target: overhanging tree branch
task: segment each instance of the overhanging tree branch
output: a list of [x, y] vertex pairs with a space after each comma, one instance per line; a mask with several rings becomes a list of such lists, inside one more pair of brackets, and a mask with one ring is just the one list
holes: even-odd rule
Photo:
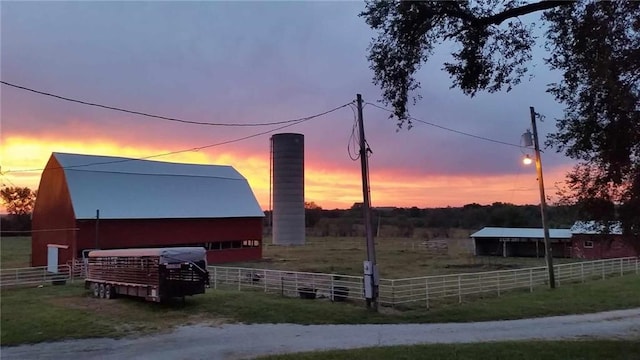
[[515, 8], [509, 9], [494, 15], [483, 17], [476, 17], [469, 12], [464, 10], [458, 6], [457, 11], [451, 11], [450, 15], [470, 23], [475, 26], [480, 26], [482, 27], [490, 25], [498, 25], [507, 19], [516, 17], [540, 11], [542, 11], [562, 6], [573, 6], [576, 1], [560, 1], [544, 0], [539, 2], [525, 5]]

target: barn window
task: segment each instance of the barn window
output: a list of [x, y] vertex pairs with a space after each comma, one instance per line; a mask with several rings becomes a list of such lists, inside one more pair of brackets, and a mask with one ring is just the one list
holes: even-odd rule
[[243, 240], [241, 241], [237, 240], [235, 241], [225, 241], [213, 242], [202, 244], [207, 250], [221, 250], [236, 249], [252, 247], [260, 247], [260, 240]]
[[584, 241], [583, 247], [586, 248], [593, 248], [593, 241]]

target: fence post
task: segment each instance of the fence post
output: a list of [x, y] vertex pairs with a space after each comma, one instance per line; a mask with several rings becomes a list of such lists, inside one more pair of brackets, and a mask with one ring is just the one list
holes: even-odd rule
[[395, 280], [391, 280], [391, 286], [392, 304], [392, 308], [395, 308]]
[[529, 269], [529, 276], [530, 288], [530, 292], [533, 292], [533, 270], [531, 269]]
[[458, 291], [459, 299], [459, 303], [462, 303], [462, 299], [461, 286], [461, 275], [458, 275]]
[[214, 289], [217, 289], [217, 267], [214, 267]]
[[581, 266], [581, 281], [583, 284], [585, 280], [584, 279], [584, 264], [582, 261]]
[[558, 266], [557, 269], [556, 273], [557, 275], [556, 274], [557, 284], [558, 286], [561, 285], [561, 276], [560, 272], [561, 266]]
[[267, 287], [267, 271], [265, 268], [263, 271], [263, 276], [262, 280], [263, 280], [264, 291], [266, 294], [268, 290]]
[[620, 275], [621, 277], [624, 276], [624, 265], [622, 257], [620, 260]]
[[604, 260], [601, 260], [602, 267], [601, 265], [602, 271], [602, 279], [604, 280], [606, 278], [605, 271], [605, 264]]
[[237, 271], [238, 271], [238, 291], [241, 291], [241, 281], [242, 279], [241, 278], [242, 272], [239, 268]]
[[428, 310], [430, 306], [429, 301], [429, 293], [428, 278], [425, 278], [425, 282], [426, 298], [426, 306]]
[[640, 273], [638, 272], [639, 268], [638, 265], [640, 261], [640, 258], [636, 258], [635, 261], [635, 272], [636, 274]]
[[500, 273], [498, 272], [496, 273], [497, 285], [497, 295], [500, 296]]
[[298, 274], [299, 273], [295, 272], [294, 278], [295, 280], [294, 284], [295, 286], [295, 290], [298, 291]]
[[335, 282], [334, 284], [335, 277], [332, 273], [330, 276], [331, 283], [330, 292], [330, 297], [331, 301], [334, 301], [335, 299]]

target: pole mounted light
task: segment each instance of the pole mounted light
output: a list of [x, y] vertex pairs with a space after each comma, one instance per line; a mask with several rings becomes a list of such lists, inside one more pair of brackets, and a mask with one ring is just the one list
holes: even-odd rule
[[[534, 147], [535, 155], [535, 161], [539, 187], [540, 197], [541, 217], [543, 229], [545, 250], [545, 257], [548, 270], [548, 275], [549, 285], [551, 289], [555, 289], [555, 277], [553, 264], [552, 249], [547, 221], [547, 217], [546, 200], [544, 186], [542, 167], [540, 152], [536, 121], [536, 116], [538, 115], [535, 111], [534, 107], [530, 107], [530, 111], [532, 131], [527, 130], [522, 136], [525, 147]], [[523, 161], [524, 164], [530, 164], [532, 160], [527, 153]]]

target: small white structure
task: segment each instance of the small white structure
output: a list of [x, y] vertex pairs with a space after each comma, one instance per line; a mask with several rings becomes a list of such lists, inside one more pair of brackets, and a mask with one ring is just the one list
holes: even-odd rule
[[[486, 227], [470, 235], [474, 242], [475, 252], [476, 256], [499, 256], [508, 257], [512, 256], [531, 257], [543, 257], [545, 253], [544, 248], [544, 232], [542, 228], [514, 228]], [[571, 241], [571, 229], [549, 229], [549, 235], [552, 248], [553, 257], [570, 257]]]

